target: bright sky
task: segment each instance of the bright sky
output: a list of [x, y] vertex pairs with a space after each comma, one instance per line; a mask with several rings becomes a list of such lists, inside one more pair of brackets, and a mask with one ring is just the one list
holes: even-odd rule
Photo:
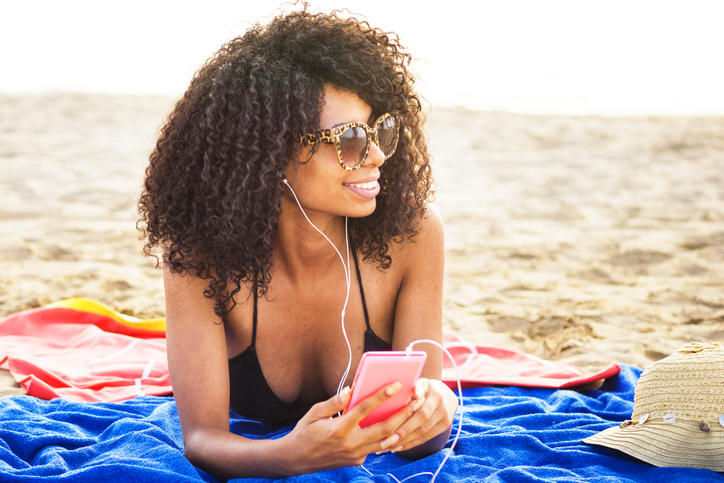
[[[422, 79], [420, 90], [433, 105], [460, 105], [473, 109], [536, 113], [626, 115], [724, 115], [724, 61], [724, 2], [717, 0], [502, 0], [498, 1], [444, 0], [309, 0], [313, 7], [326, 11], [343, 6], [367, 16], [372, 25], [397, 32], [416, 57], [416, 68]], [[109, 2], [94, 0], [0, 0], [0, 92], [82, 91], [86, 92], [181, 95], [195, 70], [230, 37], [242, 34], [248, 24], [274, 12], [282, 0], [207, 0], [203, 2], [160, 0]]]

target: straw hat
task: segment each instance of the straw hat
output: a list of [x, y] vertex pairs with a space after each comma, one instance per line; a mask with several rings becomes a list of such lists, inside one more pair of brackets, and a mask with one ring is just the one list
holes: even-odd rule
[[610, 428], [583, 440], [586, 443], [613, 448], [656, 466], [702, 468], [724, 472], [724, 350], [719, 343], [688, 343], [668, 357], [653, 364], [643, 372], [635, 390], [634, 406], [632, 418], [616, 427]]

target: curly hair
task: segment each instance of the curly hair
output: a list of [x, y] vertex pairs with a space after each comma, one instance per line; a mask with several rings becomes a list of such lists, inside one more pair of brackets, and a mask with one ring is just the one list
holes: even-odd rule
[[191, 274], [209, 281], [204, 296], [215, 301], [215, 313], [222, 318], [235, 306], [235, 296], [244, 284], [255, 280], [262, 295], [271, 281], [272, 248], [279, 217], [285, 168], [296, 160], [299, 133], [318, 130], [325, 83], [355, 93], [370, 106], [375, 117], [390, 111], [399, 117], [401, 128], [397, 151], [382, 166], [375, 212], [364, 218], [349, 219], [350, 233], [364, 258], [376, 262], [381, 269], [390, 268], [389, 243], [415, 236], [415, 222], [432, 196], [432, 181], [421, 101], [413, 88], [414, 80], [407, 67], [412, 57], [404, 50], [396, 36], [371, 27], [366, 21], [342, 17], [338, 11], [328, 15], [309, 13], [305, 5], [304, 10], [279, 15], [265, 25], [255, 24], [243, 35], [228, 42], [200, 68], [170, 114], [152, 153], [138, 205], [140, 238], [145, 241], [144, 254], [157, 257], [160, 250], [164, 264], [172, 273]]

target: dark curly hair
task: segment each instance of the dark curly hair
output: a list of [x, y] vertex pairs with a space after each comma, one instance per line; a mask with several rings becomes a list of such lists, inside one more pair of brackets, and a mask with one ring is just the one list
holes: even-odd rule
[[242, 36], [229, 41], [196, 73], [190, 85], [169, 116], [152, 153], [139, 203], [138, 228], [145, 243], [144, 254], [157, 257], [160, 250], [164, 265], [174, 273], [189, 274], [209, 280], [204, 296], [215, 299], [215, 313], [222, 317], [232, 309], [242, 285], [256, 279], [262, 295], [269, 285], [273, 241], [279, 218], [285, 168], [297, 158], [299, 133], [318, 130], [325, 83], [354, 93], [370, 106], [375, 117], [387, 112], [396, 114], [402, 124], [396, 153], [381, 166], [380, 189], [374, 212], [370, 216], [349, 220], [350, 233], [365, 259], [377, 262], [381, 268], [389, 268], [391, 261], [388, 251], [390, 242], [415, 236], [415, 222], [432, 196], [432, 181], [420, 99], [413, 89], [414, 80], [407, 67], [411, 59], [395, 36], [371, 27], [367, 22], [341, 16], [341, 12], [314, 14], [304, 9], [275, 17], [266, 25], [255, 24]]

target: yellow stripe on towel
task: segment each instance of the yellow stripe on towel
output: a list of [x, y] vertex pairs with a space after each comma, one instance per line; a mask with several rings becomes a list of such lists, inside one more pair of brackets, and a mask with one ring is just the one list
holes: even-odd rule
[[94, 300], [83, 298], [72, 298], [46, 305], [45, 307], [52, 308], [66, 308], [93, 313], [108, 317], [123, 325], [142, 330], [165, 332], [166, 327], [165, 318], [141, 319], [120, 313]]

